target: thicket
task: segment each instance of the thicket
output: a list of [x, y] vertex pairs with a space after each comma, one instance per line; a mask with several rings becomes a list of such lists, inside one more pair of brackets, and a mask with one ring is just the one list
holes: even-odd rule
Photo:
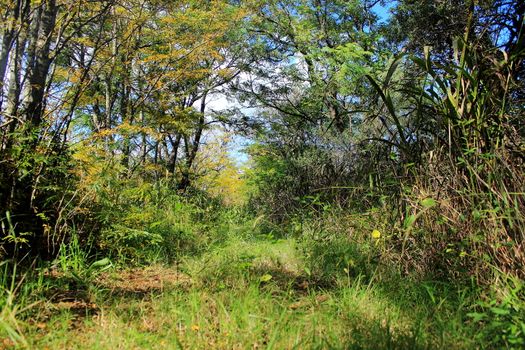
[[[187, 3], [126, 1], [27, 1], [1, 1], [2, 25], [0, 111], [0, 205], [3, 238], [0, 247], [2, 257], [19, 259], [25, 255], [47, 259], [55, 258], [61, 244], [78, 235], [84, 245], [117, 251], [130, 249], [129, 241], [157, 242], [168, 228], [157, 226], [155, 218], [172, 202], [164, 192], [181, 193], [203, 177], [214, 181], [213, 173], [232, 168], [232, 163], [218, 153], [213, 163], [202, 149], [203, 143], [213, 142], [206, 134], [226, 119], [209, 107], [210, 99], [238, 75], [249, 60], [238, 41], [244, 33], [237, 25], [247, 16], [243, 8], [227, 2], [191, 1]], [[160, 206], [158, 213], [141, 210], [153, 203]], [[210, 185], [201, 181], [202, 188]]]
[[[326, 23], [327, 34], [315, 27], [315, 11], [301, 13], [309, 26], [312, 41], [322, 36], [321, 44], [308, 47], [312, 52], [301, 50], [302, 41], [289, 36], [288, 49], [305, 58], [304, 66], [290, 72], [286, 79], [293, 82], [287, 90], [276, 88], [260, 97], [279, 105], [279, 111], [269, 110], [264, 121], [271, 131], [260, 134], [259, 141], [250, 151], [255, 163], [253, 181], [259, 189], [252, 203], [277, 221], [301, 215], [305, 207], [321, 214], [327, 205], [347, 210], [352, 213], [371, 212], [383, 233], [380, 240], [390, 247], [389, 259], [394, 259], [401, 271], [455, 280], [475, 278], [479, 283], [488, 283], [501, 272], [519, 276], [523, 275], [523, 95], [523, 6], [516, 3], [465, 3], [462, 11], [452, 14], [450, 4], [436, 4], [429, 2], [419, 10], [419, 22], [438, 26], [445, 17], [455, 24], [449, 28], [438, 28], [423, 48], [411, 37], [402, 37], [400, 51], [386, 52], [381, 47], [385, 42], [385, 36], [371, 34], [357, 44], [347, 38], [344, 26], [335, 19]], [[424, 42], [427, 29], [419, 27], [405, 17], [418, 5], [401, 1], [395, 11], [393, 23]], [[306, 93], [297, 93], [305, 80], [310, 82]], [[284, 103], [276, 102], [286, 93], [294, 98]], [[320, 117], [319, 111], [342, 120]], [[394, 36], [393, 28], [379, 28], [378, 34], [387, 29]], [[278, 14], [287, 12], [277, 8], [271, 8]], [[313, 94], [324, 90], [324, 95]]]

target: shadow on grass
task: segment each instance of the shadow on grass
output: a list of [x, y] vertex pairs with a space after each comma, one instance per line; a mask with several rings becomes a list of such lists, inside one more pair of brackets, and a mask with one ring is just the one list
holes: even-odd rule
[[187, 276], [177, 272], [172, 268], [153, 266], [153, 267], [130, 269], [122, 271], [105, 272], [93, 279], [84, 281], [70, 275], [53, 270], [45, 274], [47, 286], [41, 296], [46, 302], [37, 308], [34, 317], [34, 324], [41, 324], [60, 314], [68, 313], [72, 321], [71, 328], [79, 328], [85, 319], [97, 316], [102, 308], [116, 302], [127, 301], [149, 300], [175, 288], [188, 288], [192, 283]]

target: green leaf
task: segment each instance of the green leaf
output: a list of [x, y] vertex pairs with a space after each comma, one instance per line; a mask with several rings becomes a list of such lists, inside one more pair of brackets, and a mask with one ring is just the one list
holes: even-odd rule
[[111, 264], [111, 261], [107, 258], [105, 258], [94, 262], [90, 265], [90, 269], [93, 269], [105, 267]]
[[482, 320], [486, 317], [486, 314], [483, 313], [479, 313], [473, 312], [466, 315], [471, 318], [472, 318], [473, 322], [478, 322]]
[[404, 226], [405, 228], [409, 228], [409, 227], [413, 226], [413, 225], [416, 220], [416, 216], [412, 214], [412, 215], [407, 216], [404, 221]]
[[507, 309], [505, 309], [494, 307], [490, 308], [490, 309], [494, 314], [499, 315], [509, 315], [510, 313], [511, 312]]
[[388, 88], [390, 81], [396, 70], [399, 64], [406, 55], [406, 53], [400, 53], [402, 54], [396, 56], [391, 64], [389, 68], [386, 76], [383, 83], [383, 90], [385, 90]]
[[271, 280], [273, 278], [272, 275], [268, 274], [264, 274], [266, 275], [261, 276], [259, 280], [261, 281], [259, 282], [267, 282]]
[[430, 208], [435, 207], [438, 203], [437, 201], [431, 198], [427, 198], [421, 201], [421, 205], [426, 208]]

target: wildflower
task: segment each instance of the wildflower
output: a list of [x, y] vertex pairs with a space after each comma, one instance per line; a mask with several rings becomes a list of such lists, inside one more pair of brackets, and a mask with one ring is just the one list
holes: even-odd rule
[[199, 326], [194, 324], [194, 325], [191, 326], [191, 329], [194, 331], [199, 331], [200, 329], [200, 327]]
[[378, 239], [382, 236], [381, 235], [380, 231], [376, 230], [373, 230], [371, 234], [372, 238], [374, 239]]

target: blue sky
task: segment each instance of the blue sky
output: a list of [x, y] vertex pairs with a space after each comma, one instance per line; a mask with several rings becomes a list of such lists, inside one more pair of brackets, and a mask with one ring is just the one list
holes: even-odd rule
[[390, 10], [395, 6], [395, 2], [388, 2], [387, 4], [383, 5], [379, 3], [374, 6], [373, 9], [375, 13], [379, 16], [380, 20], [381, 23], [385, 23], [387, 21], [391, 14]]

